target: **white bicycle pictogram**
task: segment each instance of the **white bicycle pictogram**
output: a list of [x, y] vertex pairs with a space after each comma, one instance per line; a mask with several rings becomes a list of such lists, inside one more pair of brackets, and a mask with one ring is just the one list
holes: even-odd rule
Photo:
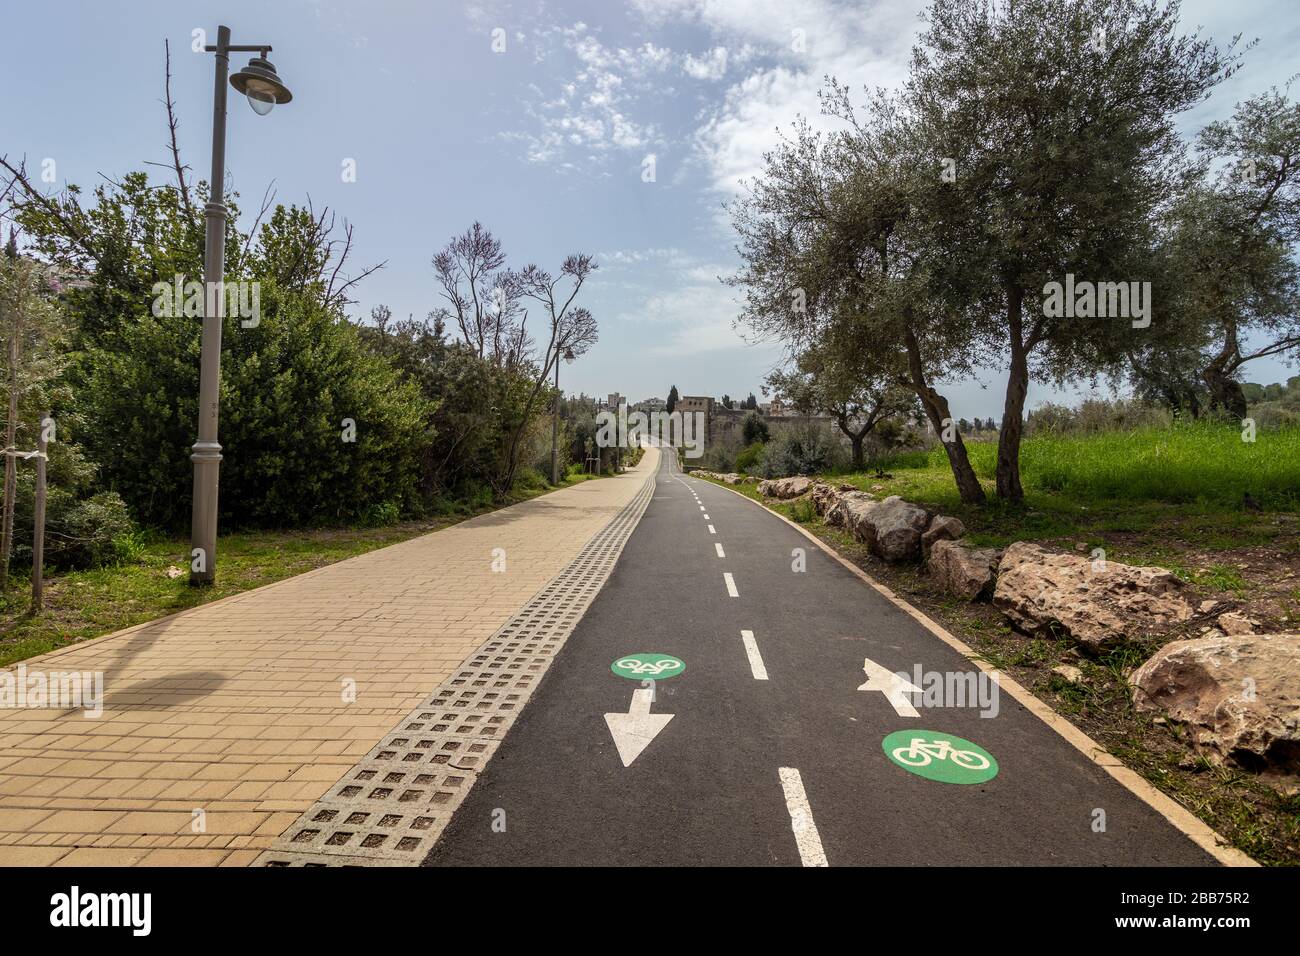
[[635, 674], [657, 676], [669, 671], [676, 670], [682, 666], [681, 661], [671, 658], [654, 661], [640, 661], [633, 659], [625, 659], [617, 661], [615, 666], [622, 670]]
[[986, 770], [990, 765], [989, 759], [976, 752], [954, 749], [949, 741], [944, 740], [928, 741], [923, 738], [912, 738], [910, 746], [897, 748], [892, 751], [893, 757], [900, 762], [909, 766], [918, 767], [927, 766], [934, 760], [950, 760], [959, 767], [970, 770]]

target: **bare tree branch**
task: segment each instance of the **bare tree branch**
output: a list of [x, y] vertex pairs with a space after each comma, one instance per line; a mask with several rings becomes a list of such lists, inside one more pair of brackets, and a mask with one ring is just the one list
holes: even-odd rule
[[187, 215], [192, 222], [196, 219], [189, 188], [185, 176], [185, 171], [188, 167], [182, 164], [178, 146], [177, 135], [178, 122], [175, 112], [175, 106], [170, 87], [171, 79], [169, 41], [165, 38], [165, 99], [170, 137], [170, 147], [178, 184], [178, 190]]

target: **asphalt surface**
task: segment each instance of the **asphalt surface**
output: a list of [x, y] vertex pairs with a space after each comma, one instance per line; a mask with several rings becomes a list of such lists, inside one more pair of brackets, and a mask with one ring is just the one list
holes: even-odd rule
[[[880, 691], [862, 691], [865, 657], [892, 671], [967, 672], [976, 670], [968, 661], [782, 521], [724, 488], [681, 476], [672, 457], [663, 456], [653, 499], [609, 578], [424, 865], [816, 865], [884, 865], [1214, 865], [1213, 858], [1004, 692], [991, 718], [977, 706], [919, 706], [917, 717], [900, 715]], [[892, 762], [881, 747], [885, 735], [911, 728], [945, 732], [976, 743], [995, 757], [999, 773], [986, 783], [958, 784], [925, 779]], [[612, 662], [637, 651], [673, 655], [687, 665], [681, 675], [658, 681], [651, 713], [675, 715], [629, 766], [623, 766], [604, 714], [627, 712], [641, 683], [612, 673]], [[769, 679], [757, 680], [741, 631], [749, 629]], [[789, 802], [782, 776], [801, 782], [807, 806]], [[803, 549], [807, 570], [794, 571], [794, 549]], [[739, 596], [729, 596], [723, 572], [731, 573]]]

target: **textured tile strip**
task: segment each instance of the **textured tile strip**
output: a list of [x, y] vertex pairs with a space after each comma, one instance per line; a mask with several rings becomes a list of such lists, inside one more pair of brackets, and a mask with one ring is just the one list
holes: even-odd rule
[[404, 720], [329, 789], [327, 793], [254, 862], [262, 866], [417, 866], [426, 856], [495, 751], [545, 671], [607, 579], [654, 493], [655, 475], [651, 472], [638, 495], [586, 544], [572, 562], [534, 596]]

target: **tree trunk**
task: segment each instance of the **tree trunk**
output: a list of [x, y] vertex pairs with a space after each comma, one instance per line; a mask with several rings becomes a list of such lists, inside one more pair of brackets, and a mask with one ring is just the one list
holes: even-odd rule
[[11, 337], [9, 343], [9, 393], [4, 482], [3, 517], [0, 523], [0, 592], [8, 587], [13, 538], [16, 491], [16, 458], [13, 452], [15, 448], [18, 405], [19, 316], [16, 311], [12, 320]]
[[1009, 290], [1008, 314], [1010, 337], [1010, 354], [1011, 360], [998, 445], [996, 475], [996, 487], [998, 498], [1017, 503], [1023, 501], [1024, 494], [1020, 479], [1019, 453], [1023, 431], [1023, 413], [1028, 387], [1028, 351], [1023, 340], [1022, 317], [1022, 292], [1018, 289]]
[[960, 435], [953, 429], [953, 441], [943, 441], [944, 432], [952, 421], [947, 400], [926, 383], [919, 344], [910, 327], [906, 332], [905, 338], [908, 355], [911, 384], [919, 399], [946, 452], [962, 502], [968, 504], [983, 504], [986, 500], [985, 494], [971, 466], [966, 449]]
[[844, 435], [850, 440], [852, 452], [852, 468], [856, 471], [861, 471], [865, 469], [863, 449], [864, 439], [874, 423], [870, 419], [864, 427], [857, 431], [849, 427], [847, 413], [841, 412], [836, 412], [836, 424]]
[[47, 490], [47, 459], [48, 449], [46, 421], [51, 420], [51, 413], [47, 412], [41, 419], [37, 447], [33, 534], [32, 603], [32, 613], [39, 613], [43, 608], [43, 569]]
[[1210, 409], [1222, 408], [1238, 420], [1246, 418], [1248, 414], [1248, 407], [1241, 384], [1225, 370], [1231, 358], [1231, 350], [1227, 349], [1216, 356], [1202, 373], [1202, 377], [1210, 393]]

